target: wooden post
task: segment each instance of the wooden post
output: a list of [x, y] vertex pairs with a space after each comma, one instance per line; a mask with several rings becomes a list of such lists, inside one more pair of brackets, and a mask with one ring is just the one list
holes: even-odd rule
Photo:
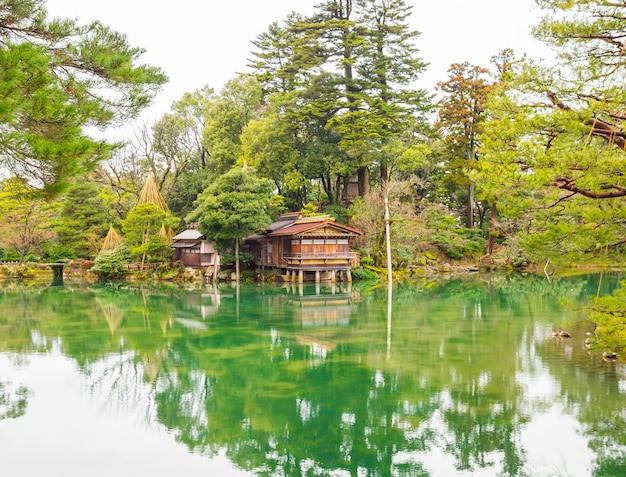
[[384, 199], [385, 219], [385, 228], [386, 242], [387, 260], [388, 282], [388, 286], [392, 287], [393, 277], [392, 272], [391, 249], [390, 226], [389, 201], [388, 197], [386, 194]]
[[350, 285], [352, 282], [351, 270], [349, 269], [345, 271], [346, 275], [346, 280]]
[[331, 283], [336, 283], [336, 271], [334, 270], [332, 270], [330, 271], [331, 275]]
[[299, 270], [298, 275], [298, 283], [303, 283], [304, 279], [304, 272], [303, 270]]
[[320, 283], [321, 279], [320, 276], [320, 272], [321, 271], [317, 270], [315, 272], [315, 283]]
[[288, 282], [289, 282], [291, 277], [290, 276], [290, 270], [288, 269], [286, 270], [285, 281]]

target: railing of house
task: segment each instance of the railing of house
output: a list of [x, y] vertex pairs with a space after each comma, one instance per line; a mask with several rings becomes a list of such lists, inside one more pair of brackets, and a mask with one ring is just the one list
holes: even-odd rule
[[283, 257], [286, 259], [307, 259], [324, 258], [322, 259], [331, 258], [343, 258], [352, 260], [355, 259], [358, 254], [354, 252], [300, 252], [298, 253], [284, 253]]

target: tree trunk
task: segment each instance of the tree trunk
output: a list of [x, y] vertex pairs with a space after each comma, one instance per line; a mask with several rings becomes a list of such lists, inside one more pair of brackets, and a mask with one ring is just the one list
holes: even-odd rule
[[381, 162], [380, 167], [380, 187], [382, 191], [386, 188], [389, 178], [389, 170], [387, 164]]
[[467, 212], [466, 225], [467, 228], [473, 228], [474, 222], [474, 185], [473, 183], [468, 186]]
[[236, 276], [236, 283], [239, 284], [240, 280], [240, 271], [239, 250], [239, 240], [237, 237], [235, 247], [235, 258], [236, 264], [235, 262], [236, 272], [235, 270]]
[[358, 193], [360, 197], [364, 197], [369, 191], [369, 181], [368, 170], [366, 166], [360, 166], [357, 171], [358, 183]]
[[489, 232], [488, 251], [488, 255], [491, 256], [493, 252], [495, 240], [496, 226], [497, 207], [497, 203], [494, 201], [491, 206], [490, 227]]

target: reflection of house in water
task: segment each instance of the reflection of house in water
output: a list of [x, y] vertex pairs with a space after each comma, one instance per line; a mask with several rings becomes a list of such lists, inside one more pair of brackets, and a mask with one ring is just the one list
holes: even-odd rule
[[347, 327], [350, 323], [350, 318], [360, 298], [359, 292], [353, 292], [350, 285], [340, 286], [333, 284], [327, 287], [305, 288], [301, 285], [287, 284], [286, 288], [288, 293], [287, 307], [291, 309], [293, 324], [302, 330], [296, 334], [297, 342], [302, 345], [309, 346], [314, 354], [331, 351], [342, 341]]
[[175, 310], [175, 321], [191, 331], [199, 331], [207, 329], [207, 325], [202, 321], [215, 315], [221, 304], [221, 295], [216, 287], [207, 287], [207, 291], [202, 293], [198, 292], [187, 293], [181, 298], [182, 305]]

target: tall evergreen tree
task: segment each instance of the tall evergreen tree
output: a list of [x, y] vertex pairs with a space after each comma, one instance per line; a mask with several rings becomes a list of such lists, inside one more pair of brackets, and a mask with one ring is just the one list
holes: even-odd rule
[[[273, 77], [289, 78], [290, 91], [271, 96], [269, 100], [280, 104], [285, 117], [297, 124], [311, 126], [307, 132], [316, 134], [317, 143], [324, 144], [326, 152], [335, 156], [334, 165], [341, 159], [343, 166], [335, 169], [330, 182], [336, 184], [346, 184], [348, 176], [356, 173], [359, 178], [359, 192], [364, 195], [369, 185], [368, 171], [373, 165], [380, 165], [384, 179], [388, 176], [388, 159], [381, 151], [386, 140], [400, 135], [407, 123], [411, 123], [428, 108], [429, 98], [423, 91], [412, 89], [411, 84], [425, 68], [425, 64], [416, 56], [417, 50], [414, 43], [419, 34], [408, 27], [407, 20], [411, 10], [403, 0], [328, 0], [317, 5], [317, 11], [311, 16], [297, 19], [293, 17], [282, 30], [274, 28], [254, 44], [261, 49], [254, 64], [260, 78], [270, 70], [274, 73]], [[304, 128], [300, 128], [293, 135], [302, 137]], [[327, 198], [331, 203], [337, 195], [333, 193]], [[312, 156], [303, 155], [300, 162], [304, 162]], [[269, 90], [277, 90], [273, 86], [265, 80]], [[271, 41], [280, 35], [281, 41]], [[290, 54], [289, 59], [278, 55]], [[339, 152], [331, 152], [333, 146]]]
[[476, 165], [481, 125], [486, 117], [485, 108], [486, 100], [492, 85], [488, 78], [490, 70], [464, 62], [452, 64], [448, 70], [449, 78], [445, 81], [438, 83], [438, 87], [445, 95], [441, 103], [436, 125], [441, 133], [446, 151], [443, 156], [448, 158], [445, 168], [449, 171], [447, 181], [450, 192], [454, 194], [459, 187], [465, 191], [466, 217], [466, 226], [471, 229], [474, 225], [474, 184], [467, 175], [466, 171], [474, 169]]
[[426, 114], [432, 109], [432, 98], [425, 90], [414, 88], [413, 84], [425, 70], [427, 65], [418, 55], [419, 51], [415, 43], [421, 33], [410, 29], [408, 22], [412, 9], [404, 0], [359, 0], [360, 14], [359, 27], [364, 39], [356, 48], [358, 81], [357, 89], [360, 108], [350, 115], [342, 129], [342, 143], [348, 150], [362, 148], [366, 151], [374, 151], [378, 153], [372, 160], [380, 166], [380, 182], [382, 186], [389, 178], [389, 168], [392, 158], [383, 153], [385, 144], [389, 139], [398, 137], [408, 130], [412, 123], [424, 132], [428, 131]]

